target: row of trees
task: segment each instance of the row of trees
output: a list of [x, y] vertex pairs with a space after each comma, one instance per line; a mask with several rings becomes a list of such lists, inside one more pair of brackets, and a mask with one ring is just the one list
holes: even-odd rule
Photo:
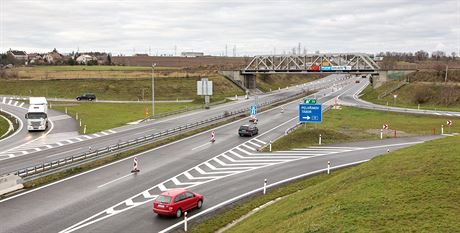
[[400, 61], [414, 62], [421, 61], [430, 60], [435, 60], [439, 61], [441, 60], [445, 61], [450, 60], [454, 60], [459, 59], [457, 53], [453, 52], [449, 55], [448, 55], [443, 51], [438, 50], [431, 53], [431, 55], [427, 52], [423, 50], [418, 51], [414, 53], [410, 52], [381, 52], [376, 55], [376, 56], [380, 57], [384, 57], [384, 59], [392, 59]]

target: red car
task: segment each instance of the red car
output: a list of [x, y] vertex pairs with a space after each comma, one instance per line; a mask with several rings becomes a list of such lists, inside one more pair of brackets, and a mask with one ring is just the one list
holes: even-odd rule
[[172, 189], [164, 192], [155, 199], [153, 203], [153, 212], [159, 215], [163, 215], [176, 216], [177, 218], [181, 217], [183, 213], [189, 210], [196, 208], [201, 209], [203, 202], [203, 196], [197, 193], [184, 189]]

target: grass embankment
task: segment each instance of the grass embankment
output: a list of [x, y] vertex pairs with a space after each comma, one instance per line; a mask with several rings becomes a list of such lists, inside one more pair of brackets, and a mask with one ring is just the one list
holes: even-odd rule
[[[150, 115], [151, 113], [151, 104], [130, 104], [86, 102], [72, 103], [52, 102], [52, 108], [64, 112], [67, 107], [68, 116], [69, 115], [75, 118], [77, 112], [78, 114], [79, 120], [82, 119], [82, 126], [80, 130], [82, 133], [84, 125], [87, 125], [87, 134], [93, 133], [125, 125], [127, 123], [139, 120], [145, 118], [145, 111], [147, 110]], [[189, 103], [155, 103], [155, 114], [158, 114], [186, 108], [198, 106], [200, 104]]]
[[[440, 83], [436, 84], [429, 84], [416, 82], [410, 83], [395, 91], [380, 100], [378, 96], [388, 91], [397, 86], [400, 83], [396, 81], [391, 81], [384, 83], [381, 87], [374, 89], [368, 86], [363, 92], [362, 99], [373, 103], [384, 105], [394, 106], [417, 109], [420, 103], [420, 109], [433, 110], [437, 110], [460, 111], [460, 86]], [[396, 100], [393, 98], [395, 93], [397, 96]]]
[[[324, 113], [324, 118], [322, 124], [315, 124], [311, 123], [300, 127], [290, 134], [292, 136], [282, 138], [274, 142], [272, 146], [272, 150], [288, 150], [294, 148], [300, 148], [318, 144], [319, 133], [322, 135], [322, 144], [329, 144], [355, 140], [372, 139], [380, 139], [380, 130], [384, 123], [389, 124], [389, 130], [384, 130], [384, 138], [389, 138], [394, 137], [394, 130], [397, 131], [396, 137], [415, 135], [426, 135], [433, 134], [433, 128], [437, 134], [439, 134], [441, 125], [445, 125], [448, 118], [441, 116], [429, 116], [366, 110], [349, 107], [343, 107], [339, 110], [330, 110]], [[451, 129], [451, 133], [460, 132], [460, 125], [454, 124]], [[444, 133], [448, 133], [447, 126]]]
[[0, 115], [0, 139], [4, 137], [9, 128], [9, 124], [7, 120], [2, 117], [4, 115]]
[[308, 74], [301, 74], [303, 75], [297, 74], [256, 74], [256, 80], [257, 88], [264, 92], [269, 92], [271, 88], [271, 90], [278, 90], [278, 88], [285, 88], [289, 86], [301, 84], [313, 81], [320, 78], [327, 76], [328, 75]]
[[[151, 100], [151, 79], [137, 79], [133, 80], [125, 79], [120, 80], [114, 79], [86, 79], [64, 80], [7, 80], [0, 81], [0, 94], [27, 96], [43, 96], [51, 98], [64, 98], [73, 99], [85, 92], [92, 92], [101, 100], [129, 100], [134, 101], [143, 100]], [[202, 79], [199, 77], [186, 78], [163, 77], [159, 78], [155, 78], [155, 100], [173, 100], [196, 99], [196, 81]], [[217, 101], [222, 100], [226, 97], [245, 94], [242, 90], [222, 76], [213, 76], [209, 79], [213, 82], [213, 95], [210, 101]]]
[[[302, 181], [312, 183], [304, 186], [298, 193], [291, 185], [284, 187], [292, 190], [293, 194], [266, 208], [237, 224], [226, 232], [460, 232], [460, 224], [458, 217], [460, 213], [460, 155], [460, 136], [455, 136], [437, 140], [421, 144], [378, 157], [364, 164], [348, 169], [326, 178], [322, 176]], [[204, 224], [201, 228], [195, 227], [193, 232], [211, 232], [217, 229], [209, 224]], [[213, 221], [223, 221], [224, 216], [214, 216]], [[257, 198], [249, 202], [258, 202]], [[226, 218], [227, 223], [233, 219]]]

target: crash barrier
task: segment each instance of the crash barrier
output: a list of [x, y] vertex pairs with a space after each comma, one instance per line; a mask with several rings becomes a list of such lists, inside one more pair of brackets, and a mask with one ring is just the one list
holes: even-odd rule
[[18, 190], [23, 188], [22, 179], [20, 176], [13, 174], [10, 174], [6, 175], [0, 176], [0, 195], [1, 195], [14, 191]]
[[[41, 175], [39, 174], [44, 173], [59, 169], [72, 164], [76, 164], [88, 160], [103, 156], [120, 151], [120, 152], [127, 148], [152, 142], [158, 139], [178, 133], [182, 131], [187, 130], [211, 123], [229, 117], [249, 113], [250, 107], [245, 107], [231, 111], [224, 111], [222, 115], [216, 116], [196, 122], [183, 125], [170, 129], [164, 130], [164, 131], [147, 135], [106, 147], [83, 153], [45, 162], [6, 173], [7, 174], [13, 174], [23, 178]], [[302, 89], [302, 91], [281, 98], [258, 103], [257, 106], [258, 108], [267, 106], [291, 99], [299, 98], [307, 92]], [[321, 85], [315, 89], [322, 89], [327, 85]]]

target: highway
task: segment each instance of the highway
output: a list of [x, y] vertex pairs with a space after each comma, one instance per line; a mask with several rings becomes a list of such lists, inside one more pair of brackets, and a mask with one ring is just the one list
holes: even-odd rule
[[[237, 130], [240, 125], [247, 122], [247, 118], [221, 126], [215, 129], [217, 141], [213, 144], [208, 143], [210, 131], [205, 132], [138, 154], [141, 172], [136, 175], [131, 174], [132, 157], [121, 160], [104, 166], [0, 201], [1, 232], [159, 232], [180, 221], [172, 218], [158, 218], [151, 212], [151, 203], [153, 198], [166, 188], [181, 187], [190, 187], [194, 190], [205, 195], [204, 211], [222, 202], [251, 190], [261, 187], [264, 178], [268, 178], [270, 183], [308, 172], [324, 169], [328, 160], [332, 162], [333, 166], [366, 160], [383, 153], [388, 149], [392, 150], [435, 138], [440, 136], [402, 138], [372, 142], [363, 142], [336, 146], [339, 148], [313, 148], [307, 152], [296, 153], [282, 152], [271, 154], [258, 153], [256, 149], [284, 133], [286, 129], [297, 124], [297, 116], [298, 100], [285, 105], [284, 114], [277, 108], [258, 114], [260, 135], [253, 138], [240, 138], [237, 134]], [[316, 94], [320, 103], [332, 104], [335, 98], [358, 85], [352, 84], [333, 93], [328, 89]], [[191, 216], [199, 214], [201, 211], [192, 211]]]
[[[0, 174], [14, 171], [18, 169], [56, 159], [87, 152], [90, 148], [94, 149], [107, 147], [122, 142], [127, 141], [151, 134], [174, 128], [182, 125], [194, 123], [208, 118], [222, 115], [226, 111], [232, 111], [243, 108], [247, 108], [254, 103], [254, 99], [249, 99], [216, 106], [208, 110], [199, 110], [184, 114], [172, 116], [149, 122], [121, 127], [90, 135], [82, 135], [46, 144], [31, 144], [25, 148], [26, 153], [19, 147], [13, 156], [5, 157], [0, 164]], [[328, 88], [338, 83], [350, 82], [339, 75], [332, 75], [325, 78], [317, 80], [308, 84], [290, 88], [263, 95], [258, 97], [258, 103], [276, 100], [299, 92], [303, 89], [308, 90], [319, 88]]]

